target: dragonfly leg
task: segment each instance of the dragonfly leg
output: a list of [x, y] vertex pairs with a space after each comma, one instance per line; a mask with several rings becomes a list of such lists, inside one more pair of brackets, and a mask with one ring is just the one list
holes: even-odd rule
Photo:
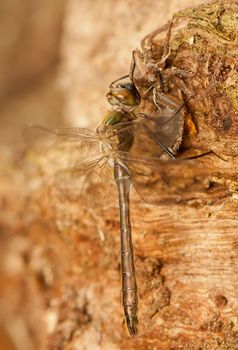
[[223, 161], [228, 162], [226, 161], [228, 160], [223, 157], [219, 155], [215, 152], [211, 150], [209, 151], [207, 151], [196, 155], [183, 158], [179, 158], [179, 159], [184, 160], [189, 160], [196, 159], [206, 156], [210, 154], [212, 154], [216, 157], [222, 160]]
[[161, 59], [161, 62], [163, 65], [169, 55], [170, 50], [169, 45], [170, 38], [171, 34], [171, 30], [173, 23], [173, 21], [170, 21], [165, 25], [155, 30], [151, 33], [145, 37], [141, 40], [141, 45], [143, 52], [143, 54], [147, 57], [145, 58], [149, 58], [152, 53], [151, 50], [152, 52], [153, 41], [156, 36], [161, 33], [167, 30], [167, 32], [165, 42], [163, 55]]
[[119, 78], [118, 78], [112, 82], [110, 83], [109, 88], [113, 88], [115, 83], [120, 82], [118, 81], [124, 80], [124, 79], [129, 77], [129, 74], [123, 76]]

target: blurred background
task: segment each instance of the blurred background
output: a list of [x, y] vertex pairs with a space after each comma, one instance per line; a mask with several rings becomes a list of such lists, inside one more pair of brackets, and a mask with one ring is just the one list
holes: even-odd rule
[[[27, 224], [26, 208], [28, 183], [21, 169], [21, 163], [24, 156], [25, 146], [22, 131], [25, 124], [31, 122], [48, 126], [96, 126], [108, 106], [105, 96], [110, 82], [128, 73], [133, 48], [140, 47], [140, 40], [148, 33], [167, 22], [173, 13], [189, 5], [195, 5], [203, 2], [196, 0], [122, 0], [117, 2], [112, 0], [56, 0], [48, 1], [44, 0], [34, 1], [0, 0], [0, 165], [1, 169], [0, 174], [0, 241], [1, 268], [0, 281], [0, 342], [2, 350], [18, 349], [25, 350], [52, 348], [47, 342], [47, 333], [53, 332], [55, 321], [54, 314], [45, 314], [46, 294], [39, 291], [32, 274], [32, 269], [38, 271], [38, 264], [42, 265], [40, 247], [32, 250], [32, 236], [26, 234]], [[34, 263], [30, 270], [26, 267], [29, 260], [29, 253], [34, 252]], [[82, 344], [75, 349], [89, 349]], [[111, 343], [107, 349], [114, 349]], [[90, 349], [98, 349], [91, 345]]]

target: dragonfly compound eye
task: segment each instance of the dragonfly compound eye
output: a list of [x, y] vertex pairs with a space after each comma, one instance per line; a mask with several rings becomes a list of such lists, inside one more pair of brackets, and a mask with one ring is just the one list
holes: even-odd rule
[[115, 87], [112, 86], [107, 94], [107, 98], [109, 103], [112, 105], [117, 105], [123, 107], [133, 107], [139, 104], [140, 99], [138, 94], [133, 84], [129, 83], [125, 83], [127, 84], [121, 84]]

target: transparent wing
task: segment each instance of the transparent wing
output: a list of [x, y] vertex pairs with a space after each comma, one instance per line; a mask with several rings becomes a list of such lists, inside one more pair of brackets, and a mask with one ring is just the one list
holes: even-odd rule
[[[183, 118], [182, 112], [177, 114], [171, 118], [171, 114], [165, 114], [161, 116], [151, 116], [147, 118], [142, 117], [130, 122], [121, 123], [113, 127], [113, 131], [119, 135], [120, 139], [119, 151], [127, 152], [135, 157], [144, 157], [149, 158], [160, 157], [165, 153], [170, 155], [176, 142], [181, 141], [182, 133], [181, 126]], [[127, 147], [129, 143], [130, 147]]]
[[27, 125], [24, 130], [24, 137], [30, 149], [35, 151], [40, 155], [47, 158], [47, 160], [55, 169], [55, 170], [68, 167], [77, 167], [77, 164], [81, 163], [85, 163], [85, 167], [100, 158], [99, 145], [99, 141], [94, 132], [90, 130], [81, 128], [58, 128], [52, 129], [37, 125]]
[[181, 202], [194, 199], [202, 199], [206, 194], [208, 187], [208, 181], [211, 176], [211, 169], [198, 160], [171, 160], [134, 158], [128, 154], [124, 154], [121, 158], [122, 160], [127, 166], [130, 172], [133, 185], [138, 194], [147, 202], [152, 204], [156, 204], [172, 202], [172, 203]]
[[87, 168], [78, 166], [78, 168], [75, 167], [71, 168], [63, 169], [57, 172], [54, 177], [54, 181], [56, 186], [60, 191], [64, 197], [71, 201], [75, 201], [78, 203], [82, 200], [85, 205], [91, 208], [95, 206], [105, 207], [112, 206], [116, 205], [118, 198], [117, 191], [113, 175], [113, 169], [109, 167], [105, 161], [104, 163], [100, 164], [93, 164]]
[[[26, 128], [25, 133], [29, 144], [41, 154], [46, 157], [49, 163], [58, 165], [58, 168], [75, 167], [86, 167], [91, 164], [99, 162], [103, 156], [100, 145], [101, 141], [96, 133], [88, 129], [78, 128], [49, 129], [37, 125], [31, 125]], [[148, 119], [142, 118], [138, 118], [135, 120], [118, 124], [114, 126], [109, 126], [104, 137], [113, 149], [113, 157], [116, 156], [117, 151], [127, 152], [134, 157], [141, 157], [152, 158], [162, 156], [166, 150], [175, 142], [177, 134], [173, 131], [177, 128], [177, 124], [181, 118], [180, 112], [173, 118], [169, 110], [161, 116], [152, 116]], [[115, 144], [115, 137], [116, 137], [118, 144]]]
[[95, 133], [90, 130], [82, 128], [61, 128], [51, 129], [36, 125], [31, 125], [26, 127], [24, 131], [25, 137], [30, 148], [35, 150], [39, 154], [43, 160], [44, 172], [47, 175], [53, 175], [54, 183], [56, 187], [60, 190], [64, 197], [71, 201], [79, 201], [83, 198], [84, 204], [92, 206], [100, 204], [102, 206], [115, 205], [116, 195], [115, 185], [113, 177], [113, 169], [109, 167], [100, 150], [100, 141]]
[[[212, 167], [207, 164], [202, 158], [194, 160], [181, 160], [173, 159], [168, 160], [168, 156], [165, 153], [165, 145], [169, 146], [173, 140], [176, 133], [173, 129], [174, 127], [174, 117], [172, 120], [172, 124], [170, 124], [171, 117], [169, 112], [167, 115], [146, 120], [142, 119], [138, 119], [131, 122], [118, 124], [114, 129], [122, 139], [117, 156], [120, 160], [129, 170], [134, 187], [140, 196], [147, 202], [157, 204], [164, 202], [179, 202], [189, 200], [202, 198], [206, 196], [208, 185]], [[131, 146], [127, 147], [129, 137], [133, 138]], [[168, 134], [162, 127], [164, 123], [168, 129]], [[166, 139], [169, 138], [170, 142]]]
[[[165, 116], [159, 120], [153, 118], [146, 121], [142, 118], [108, 127], [106, 134], [108, 144], [112, 146], [112, 155], [115, 161], [120, 160], [130, 171], [132, 182], [136, 190], [146, 202], [156, 204], [167, 201], [181, 201], [197, 197], [206, 191], [206, 180], [209, 176], [210, 170], [203, 166], [202, 162], [197, 160], [167, 160], [164, 156], [166, 137], [170, 137], [170, 141], [167, 145], [171, 143], [174, 137], [172, 131], [168, 131], [167, 136], [161, 128], [163, 118], [169, 118]], [[108, 165], [108, 161], [101, 152], [99, 146], [100, 141], [96, 134], [87, 129], [73, 128], [50, 130], [36, 126], [32, 128], [43, 135], [47, 142], [46, 155], [51, 165], [55, 160], [58, 164], [54, 182], [62, 192], [72, 200], [76, 200], [82, 197], [91, 204], [95, 202], [105, 205], [116, 198], [115, 184], [113, 178], [113, 169]]]
[[169, 148], [175, 152], [176, 152], [181, 142], [184, 128], [184, 115], [183, 104], [171, 95], [159, 94], [156, 100], [157, 106], [157, 110], [151, 114], [141, 113], [141, 115], [146, 121], [150, 123], [150, 127], [158, 137], [165, 148]]

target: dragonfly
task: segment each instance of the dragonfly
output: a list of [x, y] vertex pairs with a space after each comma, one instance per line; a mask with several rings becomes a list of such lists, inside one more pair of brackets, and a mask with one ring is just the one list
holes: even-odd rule
[[[38, 125], [28, 125], [27, 132], [34, 139], [40, 135], [40, 139], [46, 140], [47, 146], [46, 156], [52, 166], [56, 161], [60, 168], [55, 175], [55, 184], [66, 191], [70, 190], [83, 198], [87, 198], [93, 194], [94, 198], [99, 194], [104, 194], [103, 185], [110, 187], [109, 191], [113, 192], [110, 186], [116, 184], [119, 199], [121, 250], [122, 302], [127, 327], [130, 335], [134, 336], [138, 334], [138, 299], [130, 216], [130, 189], [132, 185], [141, 198], [146, 202], [157, 205], [162, 202], [181, 202], [189, 199], [188, 191], [193, 198], [197, 192], [199, 197], [204, 190], [203, 181], [207, 173], [204, 167], [195, 166], [195, 160], [176, 159], [174, 155], [177, 151], [178, 146], [181, 142], [181, 121], [184, 117], [180, 104], [169, 96], [163, 95], [158, 100], [159, 108], [156, 113], [135, 115], [126, 109], [113, 109], [107, 112], [105, 117], [95, 131], [89, 129], [76, 127], [62, 128], [49, 128]], [[125, 94], [135, 94], [135, 91], [128, 86], [120, 86]], [[71, 180], [78, 179], [77, 183]]]

